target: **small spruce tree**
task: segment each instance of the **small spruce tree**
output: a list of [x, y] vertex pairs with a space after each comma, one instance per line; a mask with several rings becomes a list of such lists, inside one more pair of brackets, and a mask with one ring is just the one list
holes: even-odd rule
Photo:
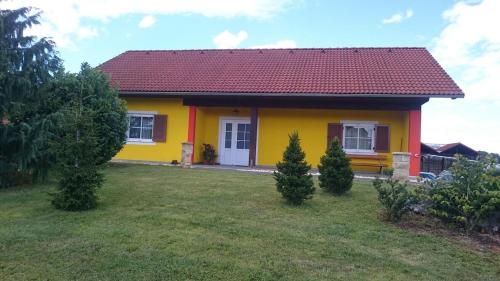
[[274, 177], [276, 182], [277, 189], [288, 202], [295, 205], [301, 205], [306, 199], [311, 199], [315, 190], [312, 176], [308, 173], [311, 167], [305, 160], [305, 154], [302, 150], [299, 137], [297, 132], [294, 132], [289, 135], [289, 144], [284, 153], [282, 162], [277, 162], [277, 171], [274, 172]]
[[344, 193], [350, 190], [352, 186], [354, 175], [350, 164], [350, 160], [341, 147], [338, 138], [335, 137], [327, 149], [325, 155], [322, 156], [320, 160], [320, 165], [318, 165], [319, 173], [319, 184], [321, 188], [331, 193], [339, 195]]
[[71, 211], [80, 211], [94, 208], [97, 203], [97, 191], [102, 185], [104, 179], [101, 171], [105, 163], [113, 157], [121, 148], [125, 141], [125, 135], [127, 128], [127, 119], [125, 103], [118, 97], [118, 92], [111, 87], [106, 76], [98, 70], [91, 68], [89, 64], [83, 63], [80, 72], [76, 74], [68, 73], [61, 73], [51, 86], [51, 90], [58, 94], [61, 98], [62, 106], [58, 113], [60, 126], [56, 139], [52, 145], [57, 157], [56, 161], [59, 180], [57, 192], [53, 193], [52, 203], [56, 208]]

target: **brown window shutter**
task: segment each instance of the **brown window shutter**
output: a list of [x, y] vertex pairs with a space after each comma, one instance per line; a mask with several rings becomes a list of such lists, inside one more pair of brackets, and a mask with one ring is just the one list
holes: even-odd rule
[[389, 126], [385, 126], [381, 125], [383, 126], [376, 126], [376, 130], [375, 151], [377, 152], [389, 152], [390, 140], [390, 133]]
[[154, 117], [153, 132], [153, 141], [156, 142], [166, 142], [167, 122], [167, 115], [155, 115]]
[[342, 145], [343, 125], [339, 123], [330, 123], [328, 124], [327, 139], [327, 147], [329, 146], [335, 137], [337, 137], [338, 138], [341, 145], [342, 147]]

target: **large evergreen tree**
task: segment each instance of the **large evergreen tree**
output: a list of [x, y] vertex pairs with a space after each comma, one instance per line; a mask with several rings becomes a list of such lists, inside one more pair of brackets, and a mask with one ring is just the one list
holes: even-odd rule
[[54, 49], [54, 44], [51, 40], [44, 38], [38, 39], [24, 34], [27, 29], [39, 23], [38, 19], [39, 15], [28, 8], [22, 8], [15, 10], [0, 10], [0, 187], [14, 184], [24, 179], [30, 181], [41, 175], [45, 175], [52, 160], [52, 156], [47, 149], [48, 144], [54, 124], [52, 118], [57, 108], [52, 107], [51, 93], [45, 90], [45, 86], [53, 77], [54, 73], [61, 69], [61, 63]]
[[49, 88], [59, 96], [63, 98], [62, 106], [59, 112], [60, 128], [58, 132], [58, 139], [54, 146], [56, 152], [58, 169], [60, 179], [57, 193], [55, 193], [52, 201], [55, 207], [72, 211], [84, 210], [93, 208], [97, 202], [96, 190], [102, 185], [103, 179], [101, 172], [102, 166], [121, 149], [124, 143], [127, 126], [126, 108], [123, 101], [119, 99], [116, 91], [110, 87], [107, 77], [101, 72], [84, 63], [79, 74], [71, 74], [67, 73], [58, 75], [56, 80]]
[[297, 205], [302, 204], [307, 199], [311, 199], [315, 189], [311, 174], [308, 173], [311, 167], [305, 160], [305, 154], [302, 150], [299, 137], [297, 132], [293, 132], [289, 137], [289, 144], [284, 153], [282, 162], [277, 163], [277, 172], [274, 172], [274, 177], [276, 181], [277, 189], [288, 202]]
[[354, 175], [350, 164], [350, 160], [343, 150], [337, 137], [335, 137], [328, 147], [325, 154], [320, 158], [320, 165], [318, 165], [319, 174], [319, 183], [320, 187], [329, 192], [339, 195], [344, 193], [351, 189], [353, 181]]

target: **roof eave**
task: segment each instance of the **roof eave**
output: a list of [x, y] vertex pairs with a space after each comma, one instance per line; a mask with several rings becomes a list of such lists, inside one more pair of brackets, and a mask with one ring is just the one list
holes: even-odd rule
[[464, 93], [448, 94], [442, 94], [438, 93], [434, 94], [415, 94], [385, 93], [368, 93], [364, 94], [356, 93], [273, 93], [231, 92], [171, 92], [149, 91], [119, 91], [120, 95], [125, 96], [147, 96], [156, 97], [167, 96], [172, 97], [195, 96], [247, 96], [270, 97], [387, 97], [410, 98], [449, 98], [453, 99], [460, 98], [464, 98]]

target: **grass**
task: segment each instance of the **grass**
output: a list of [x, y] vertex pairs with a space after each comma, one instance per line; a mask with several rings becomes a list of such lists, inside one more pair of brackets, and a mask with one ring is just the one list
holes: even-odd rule
[[48, 192], [53, 190], [55, 182], [41, 185], [0, 190], [0, 280], [455, 280], [500, 280], [500, 258], [498, 253], [475, 250], [445, 238], [423, 233], [415, 233], [381, 221], [378, 217], [380, 208], [375, 192], [369, 183], [357, 182], [345, 197], [333, 197], [319, 190], [305, 206], [295, 207], [284, 204], [275, 188], [272, 176], [229, 171], [189, 169], [132, 165], [111, 165], [106, 171], [107, 182], [100, 192], [100, 206], [92, 211], [74, 213], [55, 210], [50, 204]]

